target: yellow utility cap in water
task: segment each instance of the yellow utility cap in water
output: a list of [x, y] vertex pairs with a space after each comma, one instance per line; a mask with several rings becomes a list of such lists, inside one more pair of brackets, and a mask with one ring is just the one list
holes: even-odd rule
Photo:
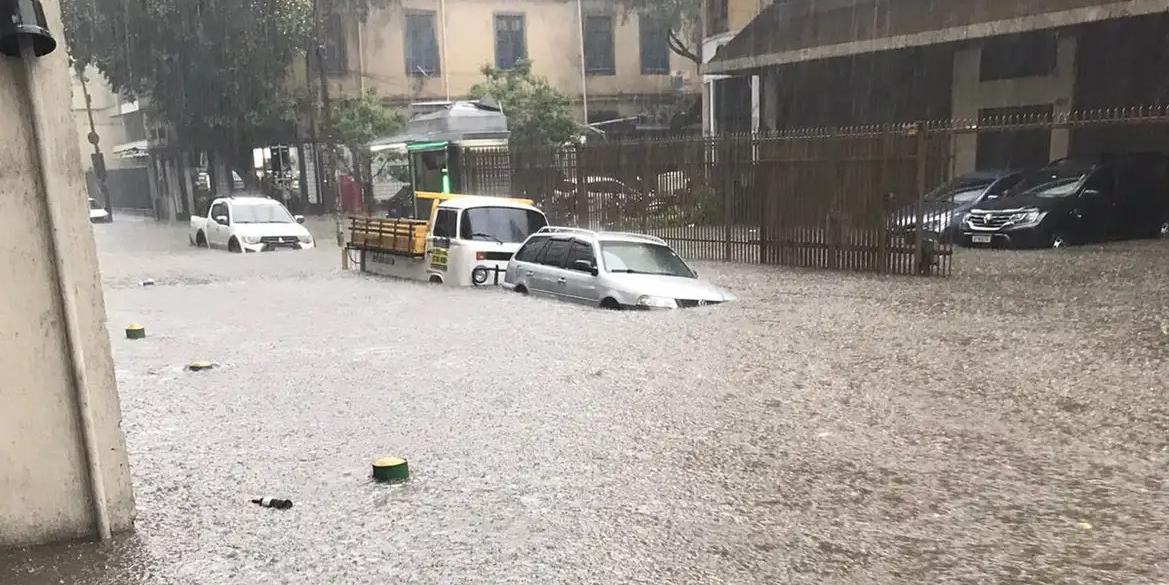
[[397, 457], [383, 457], [374, 461], [373, 466], [373, 476], [375, 480], [383, 482], [388, 481], [401, 481], [409, 478], [409, 474], [408, 463], [405, 459]]
[[131, 323], [125, 329], [127, 339], [142, 339], [146, 337], [145, 329], [142, 325], [135, 323]]

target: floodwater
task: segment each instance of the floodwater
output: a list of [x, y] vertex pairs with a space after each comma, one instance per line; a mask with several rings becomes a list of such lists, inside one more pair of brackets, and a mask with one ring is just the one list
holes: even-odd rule
[[[950, 279], [888, 278], [737, 265], [699, 264], [700, 272], [741, 297], [736, 304], [670, 313], [613, 313], [488, 290], [453, 290], [339, 272], [338, 249], [245, 257], [187, 247], [183, 230], [121, 220], [96, 228], [138, 509], [137, 530], [104, 547], [85, 543], [0, 552], [0, 581], [3, 585], [205, 583], [1156, 583], [1169, 579], [1169, 404], [1169, 242], [1133, 242], [1056, 251], [960, 253]], [[409, 458], [413, 481], [393, 486], [370, 483], [370, 462], [383, 454]], [[292, 499], [291, 511], [264, 510], [247, 500], [263, 495]], [[119, 333], [131, 320], [145, 324], [149, 338], [128, 342]], [[202, 374], [182, 371], [191, 360], [211, 360], [220, 366]]]

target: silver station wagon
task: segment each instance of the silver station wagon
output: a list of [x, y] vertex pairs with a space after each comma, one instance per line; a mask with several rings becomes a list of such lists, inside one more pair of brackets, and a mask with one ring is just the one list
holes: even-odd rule
[[614, 232], [596, 232], [577, 228], [547, 227], [530, 236], [509, 263], [503, 287], [520, 293], [555, 297], [570, 301], [613, 309], [673, 309], [712, 305], [734, 300], [731, 294], [701, 279], [662, 239], [652, 236]]

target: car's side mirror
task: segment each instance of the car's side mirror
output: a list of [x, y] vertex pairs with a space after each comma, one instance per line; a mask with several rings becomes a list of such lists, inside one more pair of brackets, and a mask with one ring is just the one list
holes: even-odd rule
[[228, 224], [228, 220], [227, 216], [219, 215], [221, 216], [215, 216], [214, 219], [215, 222], [222, 225], [226, 225]]
[[302, 215], [296, 215], [295, 214], [294, 219], [298, 224], [303, 224], [305, 221], [305, 217]]
[[571, 269], [591, 274], [595, 276], [598, 274], [598, 269], [593, 264], [593, 263], [587, 260], [577, 260], [573, 262]]

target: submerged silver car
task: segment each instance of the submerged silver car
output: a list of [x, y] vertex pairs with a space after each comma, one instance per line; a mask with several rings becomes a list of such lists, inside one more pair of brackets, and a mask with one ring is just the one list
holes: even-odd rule
[[530, 236], [509, 263], [503, 286], [520, 293], [550, 296], [611, 309], [672, 309], [712, 305], [734, 300], [732, 295], [703, 280], [661, 239], [651, 236], [612, 232], [597, 232], [574, 228], [547, 227]]

